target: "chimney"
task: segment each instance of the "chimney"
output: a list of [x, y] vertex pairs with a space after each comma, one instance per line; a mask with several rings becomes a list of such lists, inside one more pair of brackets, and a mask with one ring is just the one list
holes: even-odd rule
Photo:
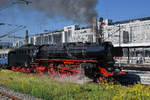
[[28, 44], [29, 38], [28, 34], [28, 30], [26, 30], [25, 42], [25, 44]]
[[97, 18], [95, 17], [93, 17], [93, 25], [92, 29], [93, 33], [93, 41], [94, 43], [97, 42], [96, 39], [98, 30], [97, 32]]
[[103, 34], [102, 36], [103, 29], [102, 24], [103, 26], [103, 18], [101, 17], [99, 21], [100, 22], [100, 26], [98, 28], [98, 22], [96, 17], [93, 17], [93, 30], [92, 28], [93, 32], [93, 42], [99, 44], [101, 44], [103, 41]]
[[99, 20], [98, 24], [99, 22], [98, 27], [98, 31], [99, 37], [98, 41], [102, 43], [103, 41], [104, 43], [104, 36], [103, 31], [104, 21], [102, 17], [101, 18], [100, 16]]

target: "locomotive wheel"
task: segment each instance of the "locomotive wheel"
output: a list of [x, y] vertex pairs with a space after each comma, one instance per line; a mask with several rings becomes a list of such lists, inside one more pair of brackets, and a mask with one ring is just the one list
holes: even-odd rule
[[97, 78], [97, 83], [100, 84], [104, 83], [108, 83], [108, 78], [107, 78], [100, 76], [101, 77]]
[[23, 67], [21, 68], [21, 72], [26, 73], [30, 73], [31, 72], [31, 68], [27, 68]]
[[12, 65], [11, 70], [16, 71], [16, 67], [14, 65], [13, 67]]
[[55, 77], [56, 73], [55, 69], [53, 67], [49, 67], [48, 69], [48, 73], [50, 76], [51, 77]]
[[35, 70], [37, 74], [38, 73], [41, 75], [43, 75], [46, 70], [47, 70], [46, 66], [38, 66], [38, 68], [37, 66]]
[[103, 81], [103, 77], [99, 77], [97, 80], [97, 81], [100, 85]]
[[20, 67], [16, 67], [16, 71], [20, 71], [21, 68]]
[[59, 64], [57, 67], [57, 71], [56, 72], [58, 75], [58, 77], [63, 78], [64, 78], [68, 77], [69, 73], [69, 67], [64, 64]]
[[108, 77], [106, 77], [102, 74], [97, 74], [94, 78], [93, 82], [95, 82], [99, 84], [106, 83], [108, 83]]
[[25, 73], [26, 72], [26, 68], [22, 67], [20, 70], [21, 72]]
[[82, 65], [73, 65], [73, 66], [70, 70], [72, 74], [70, 75], [73, 76], [74, 80], [81, 80], [85, 77], [84, 73], [84, 69], [80, 66]]
[[49, 64], [50, 68], [49, 66], [48, 71], [49, 75], [53, 77], [56, 76], [60, 78], [67, 78], [68, 77], [76, 79], [78, 78], [82, 79], [80, 78], [84, 75], [80, 75], [82, 74], [81, 68], [78, 67], [78, 65], [62, 64], [60, 64], [56, 66], [50, 65]]

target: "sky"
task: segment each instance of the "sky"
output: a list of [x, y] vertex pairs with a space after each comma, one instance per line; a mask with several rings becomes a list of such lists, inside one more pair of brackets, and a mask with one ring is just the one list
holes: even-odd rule
[[149, 17], [150, 15], [150, 0], [99, 0], [99, 2], [96, 9], [98, 11], [98, 15], [101, 16], [102, 16], [107, 19], [113, 19], [114, 21], [118, 21], [130, 19], [145, 17]]
[[[57, 29], [61, 29], [65, 26], [71, 25], [78, 24], [70, 20], [67, 20], [61, 16], [56, 16], [56, 17], [52, 19], [47, 16], [46, 15], [44, 12], [41, 12], [31, 8], [27, 5], [21, 4], [17, 4], [19, 5], [12, 5], [7, 8], [1, 8], [0, 11], [0, 23], [7, 23], [12, 25], [0, 25], [0, 35], [3, 34], [4, 34], [12, 30], [18, 26], [15, 25], [22, 25], [27, 27], [24, 29], [20, 30], [19, 30], [14, 34], [24, 36], [25, 32], [26, 29], [29, 30], [29, 34], [32, 35], [44, 32], [44, 30], [52, 31]], [[150, 0], [98, 0], [98, 2], [95, 8], [98, 14], [98, 18], [101, 16], [105, 18], [103, 19], [111, 19], [114, 21], [119, 21], [131, 19], [146, 17], [150, 17]], [[19, 8], [19, 6], [22, 6], [22, 9]]]

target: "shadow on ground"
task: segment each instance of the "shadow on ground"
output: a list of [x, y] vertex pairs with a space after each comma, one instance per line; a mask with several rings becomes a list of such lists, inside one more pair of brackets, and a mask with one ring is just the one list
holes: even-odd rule
[[118, 82], [123, 85], [131, 85], [139, 83], [141, 83], [140, 80], [140, 76], [138, 75], [126, 73], [125, 75], [116, 76], [114, 77], [116, 81], [117, 79], [117, 83]]

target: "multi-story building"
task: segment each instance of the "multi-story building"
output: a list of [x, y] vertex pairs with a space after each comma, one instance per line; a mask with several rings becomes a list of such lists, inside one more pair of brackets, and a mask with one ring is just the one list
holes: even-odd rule
[[[105, 24], [103, 28], [104, 41], [110, 41], [116, 46], [123, 46], [132, 45], [147, 44], [150, 42], [150, 17], [146, 17], [148, 18], [143, 18], [131, 20], [116, 22], [105, 20]], [[43, 33], [33, 36], [30, 37], [29, 40], [30, 43], [41, 45], [42, 44], [50, 44], [54, 43], [54, 44], [58, 43], [75, 42], [93, 42], [93, 32], [92, 28], [88, 27], [84, 28], [81, 28], [77, 25], [70, 25], [72, 26], [67, 26], [61, 31], [57, 31], [45, 33]]]
[[29, 37], [29, 43], [37, 45], [48, 44], [59, 44], [64, 43], [79, 42], [91, 42], [93, 41], [93, 37], [92, 30], [91, 28], [80, 28], [80, 27], [76, 25], [73, 25], [69, 26], [63, 27], [65, 28], [61, 31], [59, 31], [44, 33], [38, 34], [34, 36]]
[[[147, 47], [150, 47], [150, 17], [145, 17], [147, 18], [142, 18], [130, 20], [123, 21], [117, 22], [113, 22], [110, 20], [104, 20], [103, 28], [102, 31], [101, 35], [102, 35], [104, 41], [111, 41], [115, 47], [119, 47], [118, 46], [125, 48], [124, 51], [124, 56], [128, 57], [129, 60], [129, 56], [136, 57], [140, 55], [141, 56], [150, 56], [150, 49]], [[58, 44], [62, 43], [79, 42], [95, 42], [95, 33], [93, 32], [100, 32], [100, 22], [94, 25], [97, 25], [98, 31], [93, 31], [94, 28], [92, 27], [80, 28], [80, 27], [76, 25], [66, 26], [62, 31], [58, 31], [41, 34], [36, 35], [29, 38], [29, 43], [36, 44], [36, 45], [49, 44]]]
[[62, 37], [63, 42], [62, 40], [63, 43], [78, 42], [84, 42], [82, 43], [88, 42], [92, 42], [93, 40], [93, 36], [91, 28], [80, 28], [80, 27], [76, 25], [71, 25], [73, 26], [68, 26], [64, 27], [63, 38]]
[[[123, 51], [124, 56], [128, 62], [135, 62], [133, 63], [139, 62], [138, 59], [143, 59], [142, 62], [146, 59], [149, 58], [150, 56], [150, 23], [150, 17], [145, 17], [147, 18], [142, 18], [130, 20], [117, 22], [113, 22], [108, 24], [104, 26], [104, 40], [107, 41], [111, 41], [114, 45], [118, 47], [119, 46], [124, 48]], [[150, 59], [146, 60], [148, 61]]]
[[32, 44], [36, 45], [49, 44], [58, 44], [62, 43], [62, 31], [53, 31], [55, 32], [43, 33], [39, 34], [29, 37], [29, 43]]
[[142, 43], [146, 44], [150, 43], [150, 17], [146, 17], [148, 18], [143, 18], [131, 20], [123, 21], [118, 22], [110, 23], [104, 26], [104, 38], [105, 36], [104, 40], [113, 42], [113, 44], [117, 46], [118, 45], [122, 46], [129, 45], [140, 45]]

